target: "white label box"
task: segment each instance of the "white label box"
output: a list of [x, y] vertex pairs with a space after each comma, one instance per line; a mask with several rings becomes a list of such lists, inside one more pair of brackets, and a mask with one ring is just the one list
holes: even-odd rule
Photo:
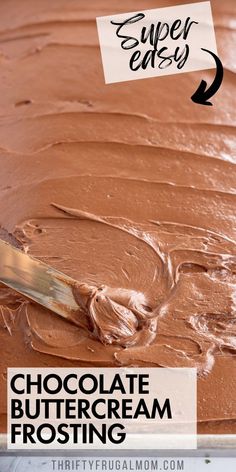
[[97, 18], [97, 26], [102, 58], [105, 80], [106, 84], [146, 78], [214, 68], [215, 64], [214, 59], [203, 48], [217, 54], [217, 49], [210, 1], [169, 7], [133, 12]]
[[190, 368], [80, 368], [32, 368], [26, 369], [8, 368], [8, 449], [82, 449], [119, 449], [196, 449], [196, 369]]

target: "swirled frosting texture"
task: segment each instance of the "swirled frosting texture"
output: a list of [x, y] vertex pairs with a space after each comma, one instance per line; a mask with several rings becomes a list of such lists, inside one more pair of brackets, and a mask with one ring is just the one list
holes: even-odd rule
[[[0, 286], [0, 339], [2, 350], [0, 365], [4, 386], [7, 366], [174, 366], [196, 366], [199, 372], [198, 389], [198, 419], [200, 432], [236, 432], [236, 319], [235, 170], [235, 64], [233, 60], [233, 46], [235, 38], [234, 0], [212, 0], [212, 4], [219, 54], [225, 66], [225, 81], [214, 99], [214, 107], [203, 107], [193, 104], [190, 99], [203, 77], [210, 83], [215, 71], [191, 73], [105, 86], [96, 29], [96, 16], [137, 10], [145, 5], [139, 0], [116, 1], [92, 0], [86, 3], [73, 0], [42, 1], [22, 0], [8, 0], [0, 4], [0, 83], [1, 87], [0, 136], [1, 171], [0, 178], [0, 236], [77, 280], [74, 295], [81, 308], [81, 328], [71, 324], [4, 287]], [[6, 394], [4, 388], [0, 406], [1, 421], [3, 430], [6, 412]], [[145, 9], [163, 6], [163, 2], [147, 0]], [[166, 1], [164, 6], [190, 1]]]

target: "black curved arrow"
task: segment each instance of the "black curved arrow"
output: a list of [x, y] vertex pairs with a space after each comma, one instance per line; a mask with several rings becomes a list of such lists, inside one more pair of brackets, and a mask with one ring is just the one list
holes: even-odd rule
[[212, 106], [212, 103], [208, 101], [217, 91], [220, 87], [223, 79], [224, 71], [223, 66], [220, 60], [217, 55], [213, 53], [213, 52], [203, 48], [201, 48], [202, 50], [207, 52], [212, 55], [215, 60], [216, 64], [216, 74], [213, 82], [207, 90], [207, 84], [205, 80], [202, 80], [198, 88], [195, 93], [191, 96], [192, 101], [198, 104]]

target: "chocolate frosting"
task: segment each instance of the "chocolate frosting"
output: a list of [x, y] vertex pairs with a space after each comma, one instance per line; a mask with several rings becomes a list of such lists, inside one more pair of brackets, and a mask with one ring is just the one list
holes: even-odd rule
[[[198, 432], [236, 433], [236, 345], [235, 302], [236, 284], [235, 201], [235, 110], [233, 44], [235, 35], [234, 0], [211, 0], [219, 55], [224, 64], [225, 76], [222, 87], [214, 98], [214, 107], [206, 107], [194, 104], [189, 99], [203, 78], [211, 83], [215, 70], [141, 80], [119, 84], [105, 85], [96, 29], [96, 16], [143, 9], [143, 2], [137, 0], [119, 1], [92, 0], [84, 5], [74, 0], [40, 1], [24, 0], [20, 2], [9, 0], [0, 5], [1, 90], [0, 141], [2, 163], [0, 181], [0, 236], [78, 281], [73, 291], [78, 307], [79, 327], [62, 319], [55, 314], [25, 299], [4, 286], [0, 286], [0, 339], [2, 350], [0, 365], [4, 386], [6, 378], [6, 368], [12, 366], [131, 366], [198, 367]], [[147, 0], [145, 9], [190, 2]], [[6, 393], [4, 388], [0, 404], [0, 417], [3, 430], [6, 413]]]

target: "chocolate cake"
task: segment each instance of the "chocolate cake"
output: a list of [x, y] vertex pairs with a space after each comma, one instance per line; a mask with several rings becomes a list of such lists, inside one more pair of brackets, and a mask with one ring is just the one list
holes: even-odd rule
[[235, 64], [233, 60], [235, 33], [235, 0], [211, 0], [219, 55], [224, 65], [224, 81], [211, 107], [194, 104], [190, 98], [203, 78], [210, 84], [215, 74], [213, 70], [105, 85], [96, 26], [96, 17], [106, 15], [192, 2], [181, 0], [127, 0], [123, 2], [116, 0], [50, 0], [7, 0], [0, 3], [0, 149], [1, 163], [0, 186], [0, 237], [77, 280], [78, 284], [75, 295], [84, 309], [81, 315], [81, 327], [77, 327], [4, 286], [0, 285], [0, 308], [1, 382], [0, 415], [1, 431], [6, 431], [6, 367], [150, 366], [198, 368], [198, 433], [236, 433], [236, 410], [235, 225]]

